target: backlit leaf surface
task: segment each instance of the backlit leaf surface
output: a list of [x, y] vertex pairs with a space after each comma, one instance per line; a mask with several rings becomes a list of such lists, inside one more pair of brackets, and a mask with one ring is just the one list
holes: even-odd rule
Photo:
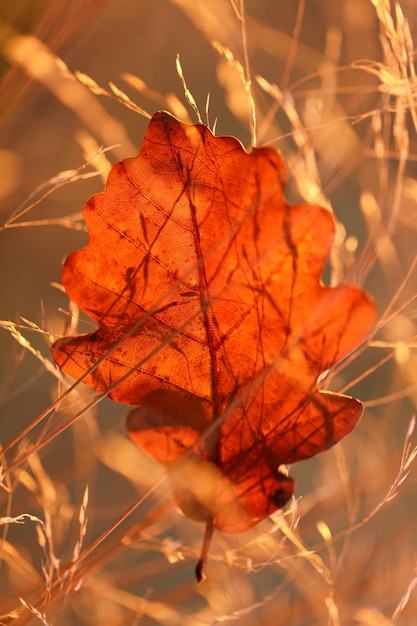
[[187, 515], [227, 532], [243, 532], [285, 504], [293, 494], [293, 481], [277, 467], [306, 459], [334, 445], [354, 428], [362, 415], [363, 405], [353, 397], [317, 390], [317, 378], [348, 354], [366, 337], [374, 318], [374, 304], [364, 291], [352, 286], [325, 287], [320, 280], [334, 238], [335, 220], [328, 210], [309, 203], [290, 207], [283, 198], [287, 172], [281, 154], [270, 146], [246, 151], [234, 137], [215, 137], [205, 125], [186, 125], [163, 111], [152, 117], [140, 154], [113, 166], [104, 192], [90, 198], [83, 210], [89, 233], [88, 245], [66, 259], [62, 281], [70, 298], [98, 323], [95, 333], [59, 339], [51, 348], [56, 363], [68, 374], [78, 379], [89, 372], [84, 382], [121, 403], [138, 406], [127, 417], [129, 435], [142, 449], [168, 468], [178, 503]]

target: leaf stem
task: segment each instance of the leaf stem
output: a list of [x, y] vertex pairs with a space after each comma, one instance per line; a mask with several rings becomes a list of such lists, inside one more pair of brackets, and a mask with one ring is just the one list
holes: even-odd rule
[[198, 584], [199, 583], [206, 578], [205, 569], [209, 553], [209, 550], [213, 534], [214, 528], [214, 521], [211, 516], [206, 525], [204, 539], [200, 558], [196, 566], [195, 572]]

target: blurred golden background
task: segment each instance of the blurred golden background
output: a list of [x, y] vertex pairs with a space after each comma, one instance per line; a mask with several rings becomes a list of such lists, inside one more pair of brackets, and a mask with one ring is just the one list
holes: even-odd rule
[[[271, 143], [285, 154], [289, 171], [288, 199], [315, 201], [332, 206], [341, 226], [327, 278], [361, 284], [375, 297], [379, 314], [378, 329], [367, 347], [334, 373], [331, 389], [346, 389], [368, 405], [359, 429], [333, 451], [292, 468], [300, 501], [285, 515], [278, 514], [243, 536], [216, 535], [206, 581], [197, 588], [193, 571], [204, 529], [181, 516], [172, 504], [162, 470], [132, 445], [125, 434], [124, 417], [128, 410], [105, 399], [4, 478], [1, 501], [3, 524], [0, 605], [1, 623], [191, 625], [234, 622], [240, 625], [411, 624], [417, 616], [416, 592], [417, 506], [415, 468], [402, 457], [407, 430], [417, 402], [416, 331], [416, 133], [414, 56], [417, 21], [415, 0], [391, 3], [380, 0], [311, 0], [283, 3], [270, 0], [210, 0], [74, 0], [64, 3], [23, 0], [0, 5], [0, 287], [0, 443], [6, 445], [17, 437], [5, 459], [5, 467], [22, 454], [27, 443], [41, 440], [88, 404], [91, 394], [80, 387], [26, 437], [21, 433], [66, 389], [49, 356], [50, 336], [63, 334], [70, 304], [59, 286], [62, 262], [70, 252], [84, 245], [87, 237], [79, 211], [90, 195], [102, 190], [110, 164], [139, 151], [148, 119], [125, 104], [129, 99], [150, 114], [161, 108], [196, 123], [175, 66], [178, 53], [186, 82], [205, 120], [207, 96], [210, 124], [217, 120], [216, 134], [236, 135], [248, 148], [251, 142], [251, 109], [240, 75], [250, 69], [259, 143]], [[139, 498], [139, 503], [119, 528], [109, 530]], [[88, 320], [82, 318], [79, 330], [89, 331]], [[24, 513], [35, 517], [11, 521]], [[128, 98], [108, 85], [114, 83]]]

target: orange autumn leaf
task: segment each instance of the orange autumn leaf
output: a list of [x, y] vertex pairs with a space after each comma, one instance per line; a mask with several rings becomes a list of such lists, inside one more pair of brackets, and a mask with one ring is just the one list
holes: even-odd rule
[[286, 504], [294, 492], [293, 481], [278, 466], [304, 460], [333, 446], [355, 427], [363, 413], [362, 403], [348, 396], [317, 390], [317, 378], [357, 347], [367, 335], [375, 317], [374, 304], [365, 292], [353, 286], [325, 287], [320, 279], [333, 241], [335, 225], [331, 212], [314, 204], [288, 205], [283, 197], [287, 173], [281, 154], [269, 146], [246, 151], [235, 137], [215, 137], [205, 125], [186, 125], [163, 111], [152, 117], [140, 154], [113, 166], [104, 192], [90, 198], [83, 210], [89, 233], [88, 246], [70, 255], [63, 267], [63, 283], [70, 298], [99, 324], [95, 333], [59, 339], [51, 348], [56, 363], [67, 373], [122, 403], [137, 406], [127, 417], [128, 434], [142, 449], [167, 467], [178, 504], [188, 516], [207, 522], [207, 542], [213, 527], [228, 532], [243, 532]]

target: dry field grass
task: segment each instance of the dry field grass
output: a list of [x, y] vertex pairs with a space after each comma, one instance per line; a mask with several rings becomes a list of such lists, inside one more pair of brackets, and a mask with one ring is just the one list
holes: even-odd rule
[[[360, 0], [300, 0], [286, 4], [267, 0], [159, 0], [152, 2], [125, 0], [76, 0], [66, 3], [26, 1], [0, 6], [1, 107], [0, 112], [0, 331], [0, 440], [2, 447], [0, 489], [0, 624], [205, 626], [218, 623], [252, 625], [408, 626], [417, 622], [417, 480], [413, 418], [417, 403], [417, 129], [415, 55], [417, 24], [416, 1]], [[133, 445], [125, 434], [125, 408], [64, 377], [50, 358], [50, 341], [66, 332], [88, 332], [93, 326], [67, 299], [59, 282], [63, 258], [87, 242], [80, 209], [91, 194], [101, 190], [112, 163], [137, 153], [148, 121], [141, 111], [169, 110], [185, 121], [197, 122], [175, 65], [178, 53], [187, 84], [204, 118], [217, 119], [217, 134], [235, 135], [245, 144], [271, 144], [284, 152], [289, 172], [288, 198], [325, 204], [333, 209], [340, 225], [325, 280], [358, 284], [372, 293], [378, 308], [377, 324], [368, 341], [327, 376], [328, 387], [355, 395], [365, 403], [366, 412], [357, 430], [334, 449], [290, 469], [297, 482], [296, 501], [242, 536], [215, 534], [206, 580], [197, 586], [193, 569], [202, 543], [203, 527], [185, 518], [175, 507], [162, 469]]]

